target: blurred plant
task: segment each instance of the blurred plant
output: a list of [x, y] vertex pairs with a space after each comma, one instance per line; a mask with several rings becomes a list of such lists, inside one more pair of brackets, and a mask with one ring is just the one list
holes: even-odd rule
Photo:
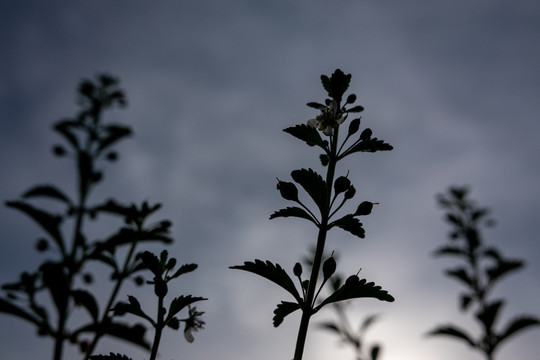
[[482, 330], [481, 335], [476, 338], [461, 328], [453, 325], [448, 325], [437, 327], [429, 332], [429, 336], [442, 335], [462, 341], [482, 353], [486, 360], [493, 360], [495, 352], [501, 344], [513, 336], [532, 326], [540, 326], [540, 320], [532, 316], [522, 315], [514, 317], [500, 330], [496, 330], [496, 324], [505, 300], [501, 299], [488, 299], [495, 284], [505, 276], [522, 268], [524, 264], [523, 260], [506, 258], [494, 247], [484, 245], [481, 232], [481, 227], [490, 227], [494, 225], [494, 221], [488, 217], [490, 211], [486, 208], [478, 207], [475, 202], [469, 199], [469, 189], [465, 187], [451, 187], [447, 193], [438, 196], [438, 204], [447, 211], [445, 220], [449, 223], [452, 228], [449, 234], [450, 244], [442, 246], [435, 251], [435, 256], [449, 256], [461, 258], [463, 265], [446, 271], [447, 276], [456, 280], [466, 287], [465, 292], [460, 294], [460, 310], [465, 312], [474, 310], [474, 315]]
[[[148, 218], [160, 208], [160, 204], [123, 205], [112, 199], [89, 205], [89, 195], [103, 179], [102, 162], [115, 162], [119, 156], [112, 146], [131, 135], [131, 128], [120, 124], [106, 123], [102, 120], [104, 111], [117, 106], [123, 107], [127, 104], [124, 93], [118, 86], [118, 80], [108, 75], [99, 75], [95, 81], [84, 80], [78, 90], [81, 110], [75, 118], [61, 120], [54, 125], [54, 129], [65, 141], [66, 145], [55, 145], [52, 152], [58, 157], [70, 158], [75, 161], [77, 187], [74, 199], [53, 184], [38, 185], [23, 193], [20, 200], [6, 202], [7, 206], [20, 211], [29, 216], [46, 234], [35, 243], [38, 252], [50, 251], [56, 260], [46, 260], [33, 272], [23, 272], [19, 281], [1, 286], [6, 296], [0, 297], [0, 312], [10, 314], [35, 325], [39, 335], [51, 337], [54, 341], [53, 360], [62, 359], [65, 341], [79, 347], [88, 360], [102, 336], [113, 336], [149, 350], [151, 346], [144, 338], [145, 328], [139, 324], [132, 325], [116, 321], [114, 313], [110, 311], [124, 282], [129, 279], [140, 285], [144, 280], [134, 273], [145, 269], [146, 264], [136, 254], [136, 247], [142, 242], [154, 242], [171, 243], [170, 231], [171, 221], [164, 220], [148, 224]], [[103, 264], [111, 269], [112, 290], [102, 311], [97, 298], [85, 288], [95, 280], [88, 266], [95, 262]], [[96, 220], [100, 214], [108, 214], [120, 217], [125, 224], [108, 236], [92, 240], [86, 228], [88, 222]], [[52, 200], [64, 208], [60, 213], [35, 206], [32, 202], [41, 199]], [[68, 321], [80, 307], [89, 314], [85, 324], [73, 324]], [[47, 307], [47, 293], [52, 301], [52, 305]], [[72, 231], [70, 240], [65, 227]], [[188, 298], [195, 301], [203, 298]]]
[[[268, 261], [255, 260], [231, 268], [251, 272], [266, 278], [288, 291], [294, 297], [295, 302], [283, 301], [275, 308], [273, 322], [276, 327], [280, 325], [286, 316], [298, 310], [302, 312], [294, 356], [294, 360], [302, 359], [310, 318], [326, 305], [349, 299], [367, 297], [387, 301], [394, 301], [393, 297], [373, 283], [354, 275], [348, 277], [342, 286], [322, 301], [318, 299], [321, 289], [332, 277], [336, 270], [336, 261], [332, 256], [323, 261], [323, 256], [327, 234], [330, 229], [337, 227], [363, 239], [366, 233], [357, 217], [370, 214], [375, 203], [368, 201], [361, 202], [355, 212], [336, 219], [335, 216], [347, 201], [353, 198], [356, 191], [347, 176], [340, 176], [334, 180], [337, 162], [354, 153], [391, 150], [392, 146], [372, 136], [372, 131], [367, 127], [352, 144], [345, 146], [349, 139], [360, 130], [360, 116], [351, 121], [345, 139], [340, 142], [339, 130], [350, 114], [362, 112], [363, 106], [352, 106], [356, 100], [356, 95], [349, 94], [342, 106], [343, 96], [349, 86], [351, 75], [347, 75], [338, 69], [330, 77], [321, 75], [322, 84], [329, 97], [324, 104], [313, 102], [306, 104], [320, 112], [317, 117], [308, 121], [307, 125], [299, 125], [283, 130], [311, 146], [321, 148], [323, 153], [320, 157], [321, 163], [326, 169], [326, 179], [311, 169], [294, 170], [291, 174], [293, 180], [303, 188], [318, 207], [319, 217], [300, 200], [297, 187], [294, 183], [278, 180], [277, 187], [282, 197], [299, 205], [282, 209], [271, 215], [270, 219], [281, 217], [298, 217], [312, 222], [318, 229], [316, 247], [309, 279], [302, 280], [302, 266], [297, 262], [293, 269], [293, 273], [300, 283], [300, 291], [294, 284], [293, 280], [281, 266]], [[323, 280], [319, 283], [319, 273], [322, 265]], [[319, 131], [326, 135], [324, 140]]]

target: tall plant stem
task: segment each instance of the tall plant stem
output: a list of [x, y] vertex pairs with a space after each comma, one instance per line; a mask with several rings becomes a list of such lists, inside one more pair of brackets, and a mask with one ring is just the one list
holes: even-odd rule
[[155, 331], [154, 340], [152, 346], [151, 354], [149, 360], [156, 360], [160, 341], [163, 329], [165, 325], [164, 322], [164, 315], [165, 317], [163, 306], [163, 301], [164, 297], [159, 296], [158, 305], [158, 313], [157, 322], [155, 327]]
[[295, 351], [294, 360], [301, 360], [302, 358], [310, 319], [313, 314], [313, 310], [317, 285], [318, 276], [320, 271], [327, 233], [330, 210], [330, 202], [337, 158], [337, 150], [338, 128], [334, 129], [333, 138], [331, 144], [331, 155], [330, 153], [326, 179], [327, 189], [326, 200], [327, 208], [321, 211], [321, 222], [319, 228], [318, 237], [309, 284], [307, 296], [302, 308], [302, 315], [298, 333]]
[[89, 347], [87, 351], [84, 359], [88, 360], [92, 354], [99, 340], [104, 334], [103, 329], [107, 322], [109, 318], [107, 314], [111, 308], [117, 296], [125, 278], [123, 274], [125, 274], [135, 250], [137, 242], [133, 242], [130, 247], [129, 251], [124, 262], [123, 273], [118, 279], [113, 290], [105, 308], [104, 307], [104, 312], [100, 322], [97, 324], [98, 328], [95, 333], [93, 340]]

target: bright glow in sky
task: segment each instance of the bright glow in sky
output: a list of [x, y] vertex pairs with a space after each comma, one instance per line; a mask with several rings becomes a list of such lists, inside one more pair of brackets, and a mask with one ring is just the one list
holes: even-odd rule
[[[129, 108], [109, 114], [109, 119], [130, 124], [137, 135], [120, 146], [120, 161], [107, 170], [105, 182], [95, 199], [112, 196], [126, 202], [148, 200], [165, 204], [159, 217], [173, 220], [175, 244], [168, 249], [181, 262], [197, 262], [200, 268], [179, 282], [177, 291], [210, 298], [199, 307], [206, 312], [207, 329], [195, 334], [195, 343], [187, 344], [180, 333], [165, 334], [160, 359], [208, 359], [263, 360], [292, 358], [299, 316], [291, 314], [277, 330], [272, 327], [272, 311], [280, 300], [291, 300], [278, 287], [253, 275], [227, 268], [256, 258], [276, 261], [289, 271], [314, 242], [314, 228], [303, 222], [285, 219], [267, 220], [272, 212], [286, 205], [275, 188], [276, 177], [287, 181], [292, 170], [308, 166], [320, 171], [318, 153], [280, 130], [307, 121], [315, 112], [304, 104], [325, 99], [318, 77], [339, 68], [353, 75], [350, 90], [358, 95], [358, 103], [366, 108], [361, 122], [394, 147], [394, 151], [353, 157], [337, 171], [348, 175], [357, 189], [357, 198], [381, 203], [365, 221], [366, 239], [356, 239], [341, 231], [330, 232], [329, 247], [342, 255], [338, 270], [352, 275], [361, 267], [361, 275], [384, 287], [397, 299], [393, 304], [360, 299], [353, 305], [355, 322], [372, 313], [382, 314], [367, 336], [383, 346], [382, 360], [482, 359], [461, 344], [447, 339], [426, 339], [423, 334], [436, 325], [451, 321], [467, 326], [469, 319], [457, 311], [458, 285], [441, 274], [451, 262], [432, 259], [431, 252], [446, 240], [446, 228], [433, 196], [454, 184], [470, 184], [474, 198], [492, 209], [499, 226], [484, 235], [506, 255], [526, 259], [527, 268], [503, 281], [495, 293], [509, 299], [502, 321], [517, 313], [540, 314], [540, 251], [538, 235], [540, 155], [540, 46], [540, 2], [532, 0], [382, 1], [363, 0], [323, 1], [165, 1], [154, 3], [136, 0], [107, 2], [25, 1], [0, 4], [0, 199], [11, 200], [36, 183], [52, 182], [73, 189], [68, 162], [55, 160], [48, 151], [57, 138], [50, 129], [55, 120], [76, 114], [75, 89], [81, 79], [105, 70], [119, 77], [128, 97]], [[0, 210], [0, 284], [15, 280], [22, 271], [33, 269], [43, 257], [32, 249], [40, 231], [19, 213], [2, 206]], [[36, 338], [32, 327], [0, 314], [0, 359], [41, 359], [52, 350], [49, 341]], [[338, 347], [336, 338], [312, 327], [308, 339], [305, 359], [354, 358], [350, 350]], [[498, 359], [531, 359], [538, 354], [539, 329], [527, 331], [503, 346]], [[114, 341], [104, 341], [100, 351], [125, 351], [138, 360], [148, 356]], [[333, 316], [329, 310], [321, 318]]]

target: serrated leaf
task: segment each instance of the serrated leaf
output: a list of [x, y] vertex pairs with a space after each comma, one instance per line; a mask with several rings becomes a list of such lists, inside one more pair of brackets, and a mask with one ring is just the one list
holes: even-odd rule
[[304, 210], [298, 207], [286, 207], [288, 208], [281, 209], [273, 213], [270, 217], [270, 219], [272, 219], [280, 217], [294, 217], [303, 218], [308, 220], [316, 224], [315, 219], [314, 219]]
[[59, 189], [52, 185], [38, 185], [29, 190], [22, 195], [23, 198], [40, 197], [45, 197], [54, 199], [59, 200], [69, 205], [71, 204], [71, 200]]
[[290, 127], [283, 130], [284, 132], [288, 133], [301, 140], [305, 142], [310, 146], [318, 146], [324, 149], [327, 147], [327, 142], [323, 141], [320, 135], [318, 130], [305, 124], [301, 124], [294, 127]]
[[443, 326], [436, 328], [428, 333], [427, 335], [430, 336], [444, 335], [448, 336], [465, 341], [467, 343], [473, 347], [477, 347], [474, 341], [470, 335], [468, 335], [466, 331], [451, 325]]
[[88, 358], [91, 360], [133, 360], [125, 355], [115, 354], [111, 352], [109, 355], [93, 355]]
[[327, 91], [328, 95], [338, 103], [340, 103], [343, 95], [348, 88], [350, 83], [351, 78], [351, 74], [344, 74], [342, 70], [336, 69], [329, 79], [327, 75], [321, 75], [321, 81], [324, 89]]
[[97, 321], [99, 313], [98, 305], [93, 295], [87, 291], [83, 290], [72, 290], [71, 294], [75, 303], [75, 304], [84, 306], [87, 310], [91, 316], [93, 320]]
[[347, 231], [356, 236], [360, 238], [365, 238], [365, 231], [362, 226], [362, 223], [356, 218], [350, 214], [339, 219], [334, 221], [329, 225], [329, 229], [335, 226]]
[[19, 210], [23, 212], [33, 219], [36, 223], [40, 225], [42, 229], [48, 233], [63, 252], [65, 250], [63, 241], [62, 236], [60, 232], [60, 224], [62, 220], [61, 216], [51, 214], [43, 210], [34, 207], [25, 202], [19, 201], [10, 201], [6, 202], [7, 207], [8, 206]]
[[244, 262], [244, 265], [232, 266], [229, 268], [247, 271], [263, 277], [273, 282], [286, 290], [296, 299], [298, 303], [303, 302], [292, 280], [282, 267], [278, 264], [274, 264], [269, 261], [265, 262], [257, 259], [253, 262]]
[[387, 291], [382, 289], [380, 286], [376, 286], [374, 282], [370, 282], [368, 283], [366, 279], [359, 280], [356, 276], [353, 275], [346, 280], [345, 284], [319, 304], [313, 311], [317, 312], [324, 306], [328, 304], [345, 300], [356, 298], [375, 298], [382, 301], [392, 302], [395, 300]]
[[197, 269], [198, 265], [196, 264], [184, 264], [168, 279], [171, 279], [176, 278], [186, 273], [192, 272], [193, 271]]
[[327, 186], [321, 175], [320, 175], [311, 169], [301, 169], [292, 171], [291, 175], [294, 181], [301, 185], [304, 189], [310, 196], [322, 213], [326, 210], [328, 206], [327, 195]]
[[343, 153], [340, 157], [341, 158], [350, 154], [357, 152], [366, 152], [389, 151], [394, 149], [390, 144], [386, 143], [382, 140], [375, 138], [365, 139], [360, 141]]
[[156, 255], [148, 251], [144, 251], [144, 252], [138, 255], [138, 256], [146, 268], [152, 272], [155, 275], [159, 277], [161, 276], [161, 271], [160, 262]]
[[193, 303], [200, 301], [207, 300], [206, 298], [198, 297], [193, 297], [190, 295], [185, 296], [181, 295], [181, 296], [177, 297], [172, 300], [170, 305], [169, 308], [167, 319], [165, 321], [166, 323], [170, 320], [179, 312], [187, 306]]
[[283, 321], [286, 316], [290, 314], [299, 309], [300, 309], [300, 305], [298, 303], [294, 303], [285, 301], [282, 301], [281, 303], [276, 306], [278, 307], [274, 310], [273, 325], [274, 327], [278, 327]]

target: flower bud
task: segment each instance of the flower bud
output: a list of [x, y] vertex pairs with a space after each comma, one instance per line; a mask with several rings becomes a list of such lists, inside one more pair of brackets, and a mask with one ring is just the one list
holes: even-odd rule
[[360, 119], [362, 118], [357, 118], [355, 119], [354, 119], [350, 122], [348, 132], [348, 136], [351, 136], [355, 134], [359, 129], [360, 123]]
[[320, 157], [321, 164], [324, 166], [327, 166], [329, 162], [329, 158], [328, 155], [324, 154], [321, 154]]
[[163, 279], [156, 277], [154, 279], [154, 291], [157, 297], [163, 298], [167, 295], [168, 289], [167, 283]]
[[350, 94], [347, 98], [346, 103], [351, 104], [355, 102], [356, 100], [356, 95], [354, 94]]
[[296, 187], [293, 183], [281, 181], [278, 179], [277, 189], [279, 190], [282, 197], [287, 200], [294, 201], [298, 202], [298, 191]]
[[66, 151], [64, 147], [60, 145], [56, 145], [54, 146], [53, 147], [53, 151], [54, 155], [58, 156], [60, 157], [65, 155], [66, 153]]
[[355, 187], [352, 185], [350, 185], [346, 192], [345, 191], [344, 198], [347, 200], [353, 198], [356, 192]]
[[363, 201], [358, 207], [355, 213], [354, 212], [354, 216], [360, 216], [369, 215], [371, 212], [373, 207], [373, 203], [368, 201]]
[[46, 251], [49, 247], [49, 245], [46, 239], [44, 238], [40, 238], [36, 243], [35, 247], [38, 252], [42, 252]]
[[341, 176], [337, 178], [334, 183], [334, 187], [336, 194], [338, 194], [347, 191], [351, 184], [350, 180], [346, 177], [345, 176]]
[[323, 264], [323, 272], [324, 280], [328, 280], [335, 271], [336, 269], [336, 262], [332, 255], [331, 257], [326, 260]]
[[167, 265], [167, 269], [170, 270], [172, 270], [176, 264], [177, 262], [178, 261], [174, 258], [170, 258], [168, 261]]
[[294, 275], [298, 277], [300, 277], [302, 273], [302, 265], [298, 262], [297, 262], [294, 267], [293, 270]]
[[364, 129], [360, 136], [360, 140], [367, 140], [371, 138], [372, 134], [372, 130], [369, 128], [365, 128], [367, 129]]

